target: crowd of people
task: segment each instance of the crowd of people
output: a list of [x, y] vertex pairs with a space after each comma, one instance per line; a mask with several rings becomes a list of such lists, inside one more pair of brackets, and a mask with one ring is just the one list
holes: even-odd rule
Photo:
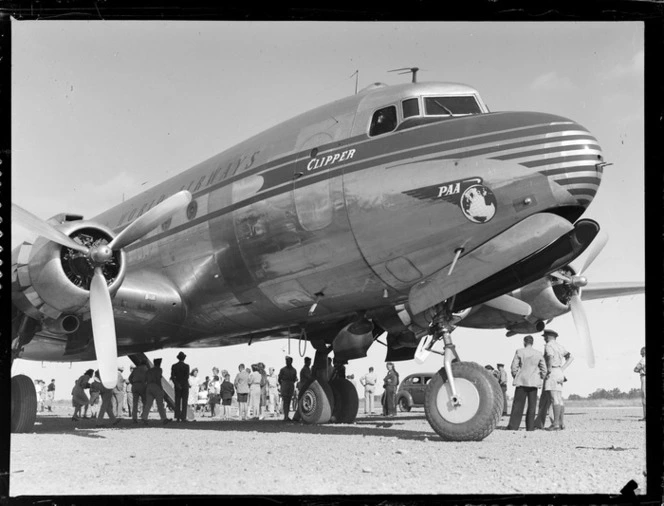
[[[75, 381], [72, 391], [73, 421], [89, 418], [95, 419], [99, 428], [106, 416], [114, 426], [121, 422], [125, 413], [136, 423], [148, 424], [149, 414], [154, 403], [162, 423], [166, 424], [172, 421], [187, 423], [205, 416], [222, 420], [236, 419], [240, 420], [274, 418], [282, 417], [287, 421], [291, 421], [290, 412], [296, 412], [299, 392], [312, 381], [311, 359], [306, 357], [299, 375], [293, 366], [291, 357], [286, 357], [285, 364], [279, 372], [261, 362], [246, 366], [240, 363], [233, 379], [227, 370], [213, 367], [210, 375], [203, 377], [197, 367], [191, 368], [185, 363], [186, 355], [181, 351], [177, 356], [178, 360], [171, 368], [169, 382], [173, 389], [173, 420], [167, 417], [162, 377], [161, 359], [155, 359], [152, 367], [147, 360], [131, 366], [129, 376], [125, 379], [123, 366], [118, 368], [116, 385], [112, 388], [106, 388], [101, 381], [98, 370], [89, 369]], [[331, 360], [327, 364], [331, 369]]]
[[42, 379], [36, 379], [34, 382], [37, 399], [37, 408], [38, 412], [44, 412], [46, 410], [50, 412], [52, 411], [53, 402], [55, 393], [55, 379], [51, 379], [51, 382], [47, 385]]
[[[313, 381], [310, 358], [306, 357], [298, 376], [291, 357], [285, 357], [286, 364], [278, 371], [260, 362], [246, 366], [240, 363], [233, 379], [227, 370], [213, 367], [210, 375], [202, 376], [198, 368], [191, 368], [185, 363], [186, 355], [180, 351], [177, 362], [171, 366], [170, 383], [174, 392], [174, 421], [189, 422], [201, 417], [244, 420], [282, 417], [289, 422], [291, 411], [296, 412], [300, 392]], [[545, 341], [544, 353], [533, 348], [534, 340], [530, 334], [523, 338], [524, 347], [516, 351], [510, 369], [515, 391], [507, 430], [518, 430], [526, 408], [526, 430], [544, 429], [548, 416], [553, 421], [548, 430], [561, 430], [565, 429], [562, 390], [565, 381], [565, 370], [574, 358], [557, 340], [558, 334], [548, 328], [542, 333]], [[135, 423], [147, 423], [154, 402], [163, 424], [173, 421], [167, 417], [162, 379], [161, 359], [156, 359], [151, 367], [146, 360], [131, 366], [129, 376], [124, 378], [124, 367], [118, 367], [116, 387], [106, 388], [100, 380], [99, 371], [88, 370], [77, 379], [72, 390], [73, 420], [92, 417], [100, 427], [105, 415], [114, 426], [122, 421], [124, 413]], [[396, 416], [396, 396], [400, 377], [392, 362], [387, 362], [381, 399], [383, 416]], [[359, 380], [364, 390], [364, 411], [366, 415], [373, 415], [378, 378], [372, 366]], [[51, 411], [55, 390], [55, 379], [47, 386], [43, 380], [35, 380], [39, 411]], [[498, 363], [496, 370], [490, 365], [485, 366], [495, 377], [502, 391], [504, 403], [503, 416], [508, 416], [507, 406], [508, 374], [503, 363]], [[634, 369], [641, 377], [643, 412], [645, 416], [645, 347], [641, 351], [642, 358]], [[331, 360], [328, 359], [328, 379], [332, 374]], [[354, 375], [350, 375], [346, 378], [355, 385]], [[538, 406], [538, 389], [542, 389]]]

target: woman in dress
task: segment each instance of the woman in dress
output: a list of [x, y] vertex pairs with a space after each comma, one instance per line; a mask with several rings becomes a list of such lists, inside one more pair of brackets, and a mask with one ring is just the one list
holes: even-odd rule
[[392, 362], [386, 363], [387, 373], [385, 377], [383, 386], [385, 390], [383, 402], [383, 416], [396, 416], [396, 389], [399, 382], [399, 378]]
[[201, 382], [201, 380], [198, 376], [198, 368], [193, 368], [188, 379], [189, 385], [188, 403], [195, 417], [198, 400], [198, 396]]
[[258, 418], [260, 412], [261, 386], [262, 376], [259, 371], [259, 368], [257, 364], [251, 364], [252, 371], [249, 377], [250, 396], [249, 403], [252, 418]]
[[72, 419], [74, 421], [78, 421], [81, 414], [81, 408], [85, 406], [87, 412], [87, 407], [90, 401], [88, 396], [85, 391], [85, 389], [89, 389], [90, 385], [89, 384], [94, 372], [91, 368], [77, 379], [72, 390], [72, 404], [74, 408], [74, 413]]
[[90, 393], [90, 404], [91, 416], [94, 420], [97, 416], [100, 405], [101, 400], [100, 393], [101, 395], [102, 386], [98, 370], [94, 372], [94, 377], [91, 382], [89, 391]]

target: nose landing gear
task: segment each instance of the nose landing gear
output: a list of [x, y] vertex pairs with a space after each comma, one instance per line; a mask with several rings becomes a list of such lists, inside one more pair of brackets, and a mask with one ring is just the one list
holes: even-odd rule
[[[433, 429], [443, 440], [456, 441], [478, 441], [483, 439], [493, 431], [499, 420], [503, 409], [503, 400], [498, 381], [479, 364], [460, 361], [451, 339], [451, 333], [459, 317], [452, 314], [448, 304], [439, 304], [434, 309], [435, 313], [430, 327], [432, 338], [428, 346], [428, 351], [444, 355], [444, 365], [426, 386], [424, 404], [426, 418]], [[443, 353], [433, 350], [433, 345], [442, 339], [445, 345]]]

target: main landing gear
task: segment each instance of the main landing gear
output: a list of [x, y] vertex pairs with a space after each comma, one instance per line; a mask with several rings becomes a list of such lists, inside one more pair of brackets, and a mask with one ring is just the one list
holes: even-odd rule
[[330, 422], [343, 423], [353, 423], [356, 418], [359, 406], [359, 401], [356, 388], [346, 377], [344, 363], [335, 361], [332, 372], [330, 373], [327, 356], [332, 349], [321, 343], [312, 342], [316, 351], [312, 368], [312, 381], [302, 385], [299, 397], [296, 418], [310, 424], [321, 424]]
[[[468, 362], [460, 362], [451, 338], [455, 318], [447, 305], [439, 304], [435, 309], [436, 313], [430, 326], [432, 339], [429, 341], [427, 350], [444, 355], [444, 365], [426, 386], [424, 404], [426, 418], [434, 430], [443, 440], [454, 441], [478, 441], [483, 439], [493, 431], [499, 421], [503, 408], [503, 397], [498, 382], [479, 364]], [[445, 343], [444, 354], [431, 349], [432, 345], [441, 339]]]
[[[36, 420], [37, 412], [37, 398], [35, 386], [31, 378], [25, 375], [18, 375], [11, 378], [11, 433], [23, 433], [32, 432]], [[37, 328], [36, 321], [24, 315], [12, 322], [13, 326], [18, 321], [17, 326], [16, 338], [12, 341], [11, 352], [11, 364], [19, 356], [24, 346], [30, 342]]]

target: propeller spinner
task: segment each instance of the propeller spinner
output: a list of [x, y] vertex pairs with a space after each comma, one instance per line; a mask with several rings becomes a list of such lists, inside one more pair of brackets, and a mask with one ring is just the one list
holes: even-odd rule
[[103, 270], [104, 266], [113, 261], [114, 253], [140, 239], [176, 212], [186, 208], [192, 198], [191, 193], [185, 190], [173, 195], [131, 223], [109, 243], [96, 244], [90, 247], [78, 243], [48, 223], [33, 215], [16, 204], [12, 204], [12, 213], [17, 222], [32, 232], [60, 245], [77, 251], [85, 257], [94, 271], [89, 290], [91, 319], [94, 343], [102, 382], [106, 388], [113, 388], [117, 380], [117, 348], [111, 296]]

